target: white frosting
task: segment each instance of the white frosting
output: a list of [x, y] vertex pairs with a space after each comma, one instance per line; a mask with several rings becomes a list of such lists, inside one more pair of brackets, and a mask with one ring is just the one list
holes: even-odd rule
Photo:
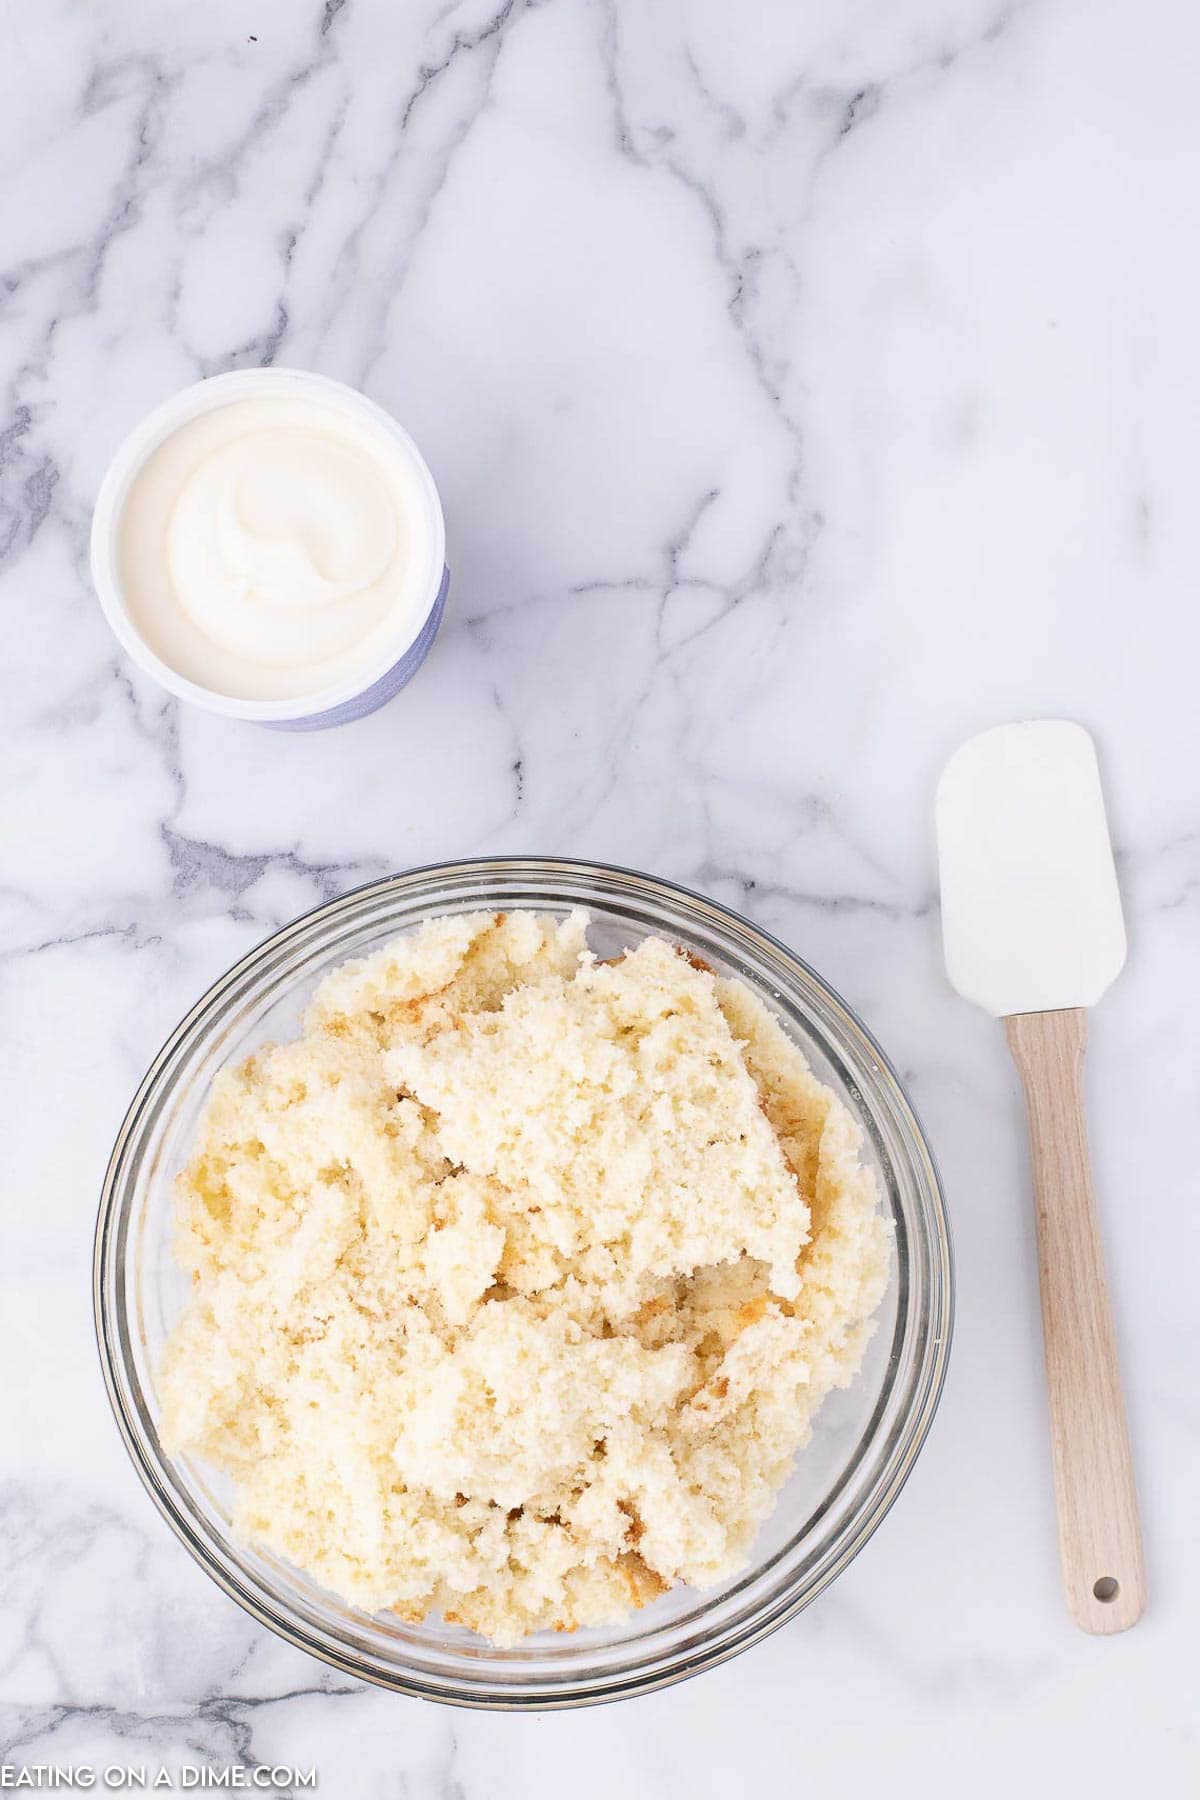
[[123, 595], [133, 621], [160, 658], [185, 678], [224, 695], [256, 700], [308, 696], [381, 672], [390, 642], [400, 654], [429, 600], [430, 532], [421, 471], [401, 439], [370, 414], [325, 398], [263, 393], [212, 408], [178, 427], [146, 460], [129, 485], [117, 523], [117, 557]]

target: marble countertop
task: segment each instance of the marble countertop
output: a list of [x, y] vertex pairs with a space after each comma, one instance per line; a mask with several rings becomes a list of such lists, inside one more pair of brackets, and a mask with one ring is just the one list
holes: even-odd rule
[[[0, 133], [0, 557], [5, 627], [0, 916], [4, 1162], [0, 1677], [5, 1763], [316, 1763], [325, 1800], [597, 1800], [784, 1793], [1003, 1796], [1068, 1782], [1094, 1795], [1183, 1795], [1198, 1772], [1194, 1623], [1200, 1603], [1197, 1359], [1200, 817], [1196, 753], [1197, 270], [1199, 18], [1182, 0], [1131, 7], [1036, 0], [758, 0], [543, 0], [220, 0], [5, 7]], [[939, 1155], [957, 1239], [960, 1323], [942, 1413], [901, 1501], [857, 1562], [813, 1608], [751, 1653], [691, 1683], [626, 1705], [543, 1718], [460, 1714], [354, 1685], [261, 1631], [196, 1570], [142, 1494], [109, 1417], [91, 1340], [90, 1239], [101, 1169], [133, 1085], [174, 1020], [231, 960], [291, 915], [370, 877], [424, 861], [509, 850], [613, 859], [684, 881], [746, 911], [796, 948], [857, 1006], [902, 1070]], [[413, 430], [444, 490], [454, 582], [444, 631], [417, 681], [384, 712], [334, 734], [290, 738], [178, 708], [120, 655], [91, 595], [85, 558], [90, 509], [107, 456], [142, 410], [198, 375], [267, 362], [311, 367], [361, 386]], [[1001, 1031], [950, 993], [941, 970], [929, 817], [935, 773], [960, 738], [992, 722], [1041, 713], [1080, 718], [1100, 741], [1130, 927], [1130, 965], [1095, 1019], [1089, 1067], [1095, 1151], [1144, 1511], [1151, 1603], [1134, 1632], [1092, 1641], [1070, 1625], [1059, 1594], [1022, 1111]]]

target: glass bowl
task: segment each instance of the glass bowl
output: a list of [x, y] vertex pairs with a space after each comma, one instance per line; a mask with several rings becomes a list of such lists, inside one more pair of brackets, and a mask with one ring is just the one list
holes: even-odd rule
[[[104, 1182], [95, 1243], [94, 1292], [99, 1349], [112, 1407], [138, 1473], [171, 1527], [210, 1576], [261, 1623], [344, 1672], [405, 1693], [468, 1706], [516, 1709], [560, 1708], [635, 1695], [709, 1668], [761, 1639], [814, 1599], [857, 1553], [897, 1496], [927, 1433], [942, 1386], [952, 1324], [952, 1271], [948, 1230], [936, 1170], [919, 1124], [887, 1060], [847, 1006], [798, 957], [746, 920], [707, 899], [640, 873], [593, 864], [542, 859], [486, 859], [420, 869], [361, 888], [301, 918], [249, 953], [205, 994], [173, 1033], [145, 1077], [119, 1132]], [[861, 1373], [850, 1389], [830, 1395], [744, 1570], [711, 1591], [675, 1588], [618, 1626], [539, 1635], [505, 1651], [440, 1620], [412, 1626], [387, 1613], [369, 1616], [338, 1600], [285, 1562], [232, 1536], [228, 1481], [206, 1465], [166, 1454], [158, 1434], [161, 1351], [187, 1289], [171, 1255], [173, 1177], [186, 1159], [201, 1109], [217, 1070], [266, 1041], [293, 1036], [316, 984], [337, 964], [372, 952], [422, 919], [467, 911], [527, 908], [561, 914], [577, 905], [592, 914], [591, 944], [603, 956], [660, 934], [753, 988], [857, 1116], [895, 1234], [894, 1272]]]

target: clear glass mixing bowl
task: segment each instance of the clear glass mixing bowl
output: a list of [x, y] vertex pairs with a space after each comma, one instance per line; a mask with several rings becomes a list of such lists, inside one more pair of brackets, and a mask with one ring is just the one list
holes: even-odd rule
[[[360, 889], [299, 919], [248, 954], [199, 1000], [155, 1059], [122, 1124], [106, 1175], [95, 1238], [94, 1291], [99, 1347], [110, 1399], [137, 1471], [171, 1527], [214, 1580], [264, 1625], [343, 1671], [406, 1693], [464, 1705], [514, 1709], [559, 1708], [638, 1694], [704, 1670], [756, 1642], [806, 1606], [850, 1562], [894, 1501], [926, 1436], [941, 1390], [952, 1326], [952, 1267], [947, 1225], [935, 1167], [917, 1119], [885, 1057], [846, 1005], [797, 957], [748, 921], [704, 898], [640, 873], [565, 860], [474, 860], [413, 871]], [[173, 1177], [184, 1161], [215, 1072], [264, 1042], [293, 1035], [316, 985], [337, 963], [371, 953], [396, 934], [430, 917], [479, 909], [567, 911], [577, 905], [592, 913], [592, 945], [604, 956], [658, 933], [753, 987], [862, 1122], [885, 1206], [895, 1223], [895, 1267], [874, 1338], [856, 1384], [829, 1398], [745, 1570], [714, 1590], [674, 1589], [620, 1626], [541, 1636], [499, 1651], [463, 1628], [358, 1613], [282, 1561], [232, 1537], [227, 1481], [202, 1463], [167, 1455], [160, 1440], [157, 1372], [164, 1343], [187, 1287], [170, 1254]]]

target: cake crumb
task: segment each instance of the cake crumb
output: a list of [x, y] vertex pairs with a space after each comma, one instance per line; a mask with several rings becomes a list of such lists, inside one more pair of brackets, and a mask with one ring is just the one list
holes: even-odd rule
[[294, 1042], [265, 1048], [217, 1077], [177, 1191], [176, 1255], [193, 1286], [162, 1363], [163, 1437], [169, 1450], [204, 1457], [233, 1478], [235, 1532], [283, 1556], [349, 1603], [415, 1623], [434, 1613], [507, 1646], [534, 1632], [615, 1621], [679, 1583], [711, 1587], [741, 1567], [825, 1395], [855, 1376], [888, 1275], [889, 1236], [853, 1118], [751, 991], [655, 937], [602, 964], [586, 948], [587, 917], [514, 912], [440, 918], [325, 979]]

